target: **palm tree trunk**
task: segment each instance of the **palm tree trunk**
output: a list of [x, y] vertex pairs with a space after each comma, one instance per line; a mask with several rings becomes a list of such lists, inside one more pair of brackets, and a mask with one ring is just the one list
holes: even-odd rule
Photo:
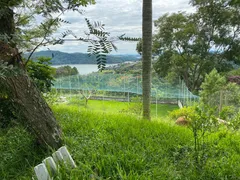
[[152, 57], [152, 0], [143, 0], [143, 8], [142, 13], [143, 11], [142, 18], [142, 48], [143, 46], [142, 53], [142, 69], [143, 67], [142, 75], [142, 79], [143, 97], [143, 118], [149, 120], [151, 120], [150, 110], [151, 100], [151, 69], [152, 61], [151, 63]]

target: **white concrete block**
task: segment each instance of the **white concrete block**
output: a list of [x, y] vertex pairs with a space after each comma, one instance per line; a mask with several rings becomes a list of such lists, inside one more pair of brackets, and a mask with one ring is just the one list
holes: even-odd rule
[[63, 157], [60, 151], [57, 151], [53, 153], [52, 156], [56, 164], [58, 164], [64, 161], [63, 158]]
[[38, 180], [49, 180], [51, 179], [47, 169], [44, 163], [42, 163], [34, 167], [34, 170]]
[[64, 146], [58, 149], [58, 151], [60, 151], [62, 155], [64, 161], [68, 163], [73, 167], [71, 168], [76, 168], [77, 167], [73, 159], [67, 149], [66, 146]]
[[47, 157], [47, 158], [43, 160], [43, 162], [47, 168], [50, 174], [50, 176], [55, 176], [53, 175], [57, 174], [57, 167], [56, 163], [55, 163], [53, 158], [51, 157]]

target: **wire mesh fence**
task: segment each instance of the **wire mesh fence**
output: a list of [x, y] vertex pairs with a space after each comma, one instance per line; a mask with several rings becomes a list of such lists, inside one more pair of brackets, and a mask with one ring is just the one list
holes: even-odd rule
[[[139, 95], [140, 97], [142, 94], [142, 75], [120, 74], [111, 74], [94, 73], [87, 75], [77, 75], [58, 78], [56, 80], [54, 83], [54, 88], [61, 92], [66, 92], [72, 94], [77, 94], [80, 90], [85, 91], [83, 90], [98, 92], [94, 95], [97, 99], [105, 96], [105, 100], [108, 99], [108, 100], [112, 98], [114, 100], [131, 101], [131, 98]], [[173, 103], [177, 104], [178, 99], [185, 105], [190, 105], [199, 99], [199, 97], [191, 93], [188, 89], [183, 81], [179, 81], [178, 83], [170, 83], [162, 79], [157, 77], [153, 77], [152, 82], [151, 89], [152, 103]]]

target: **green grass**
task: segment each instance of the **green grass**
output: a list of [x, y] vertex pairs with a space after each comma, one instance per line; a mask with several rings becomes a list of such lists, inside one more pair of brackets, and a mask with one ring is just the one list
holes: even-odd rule
[[47, 153], [43, 151], [45, 150], [39, 148], [36, 143], [33, 137], [21, 126], [18, 126], [7, 129], [0, 129], [0, 179], [3, 180], [27, 179], [31, 179], [33, 174], [32, 167], [36, 165], [44, 159]]
[[[88, 108], [80, 107], [71, 102], [73, 104], [58, 105], [53, 107], [56, 116], [60, 123], [63, 130], [65, 142], [75, 161], [78, 167], [71, 170], [63, 170], [58, 179], [87, 180], [91, 177], [102, 180], [108, 179], [141, 180], [154, 179], [152, 180], [173, 179], [240, 179], [240, 134], [228, 132], [223, 130], [209, 136], [208, 140], [206, 156], [207, 161], [202, 167], [201, 171], [196, 171], [194, 164], [193, 138], [192, 133], [188, 128], [176, 126], [172, 123], [166, 123], [166, 121], [154, 121], [150, 122], [141, 120], [132, 114], [117, 113], [118, 109], [124, 108], [124, 104], [113, 102], [107, 102], [103, 112], [98, 109], [102, 107], [100, 102], [90, 101]], [[50, 152], [39, 149], [35, 144], [34, 139], [22, 126], [18, 126], [4, 130], [0, 130], [0, 179], [31, 179], [33, 172], [33, 167], [38, 164], [46, 157], [52, 154]], [[109, 107], [111, 103], [111, 108], [107, 111]], [[91, 103], [96, 103], [96, 106]]]
[[[141, 111], [141, 106], [139, 106], [139, 103], [134, 103], [111, 101], [91, 100], [88, 101], [87, 108], [85, 105], [85, 101], [83, 100], [81, 100], [75, 97], [67, 99], [69, 100], [67, 104], [72, 106], [76, 106], [80, 108], [81, 109], [86, 109], [90, 111], [98, 112], [115, 113], [124, 112], [128, 111], [130, 114], [131, 112], [135, 115], [140, 115], [141, 117], [140, 113], [134, 114], [132, 109], [135, 107], [138, 111]], [[151, 116], [154, 118], [164, 118], [169, 114], [167, 113], [173, 110], [178, 109], [178, 107], [177, 105], [165, 104], [152, 104], [151, 107]]]
[[[80, 110], [76, 107], [67, 109], [65, 105], [55, 108], [55, 112], [62, 112], [60, 113], [56, 113], [58, 118], [65, 117], [61, 122], [65, 136], [66, 141], [80, 169], [74, 171], [71, 175], [72, 179], [88, 179], [89, 175], [92, 174], [103, 179], [109, 178], [114, 179], [163, 179], [174, 178], [176, 172], [175, 172], [173, 164], [169, 160], [169, 149], [173, 150], [176, 144], [183, 144], [190, 139], [188, 130], [183, 128], [174, 128], [164, 123], [151, 122], [138, 120], [132, 116], [128, 116], [123, 114], [117, 114], [95, 113], [87, 111], [83, 111], [76, 113]], [[179, 131], [182, 131], [182, 136], [178, 136]], [[63, 110], [65, 115], [63, 116]]]
[[61, 119], [61, 123], [65, 134], [66, 143], [71, 151], [79, 167], [70, 174], [71, 179], [88, 179], [90, 173], [101, 179], [181, 179], [220, 179], [224, 177], [227, 179], [239, 179], [240, 175], [240, 165], [238, 164], [240, 159], [240, 137], [231, 133], [219, 132], [211, 136], [209, 142], [211, 142], [208, 154], [208, 162], [202, 167], [201, 174], [195, 173], [193, 143], [192, 133], [189, 129], [157, 121], [151, 122], [139, 120], [132, 116], [127, 116], [123, 114], [117, 114], [95, 113], [87, 111], [81, 111], [76, 107], [67, 108], [66, 106], [60, 106], [55, 108], [58, 119]]

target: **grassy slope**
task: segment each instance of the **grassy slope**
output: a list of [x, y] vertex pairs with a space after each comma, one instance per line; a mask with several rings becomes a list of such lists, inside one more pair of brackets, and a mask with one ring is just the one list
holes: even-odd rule
[[[71, 174], [72, 179], [87, 179], [91, 173], [104, 179], [110, 178], [115, 179], [171, 179], [177, 176], [177, 170], [169, 158], [169, 150], [174, 150], [176, 146], [188, 143], [190, 138], [189, 133], [187, 129], [177, 127], [173, 128], [165, 123], [160, 124], [156, 122], [150, 122], [138, 120], [132, 116], [121, 114], [113, 115], [115, 114], [97, 113], [86, 111], [77, 112], [80, 110], [72, 107], [67, 109], [66, 106], [60, 106], [55, 109], [58, 119], [62, 119], [61, 123], [64, 128], [66, 142], [72, 151], [74, 158], [79, 166], [79, 169], [75, 171]], [[179, 132], [181, 132], [181, 136], [179, 136]]]
[[[189, 129], [181, 127], [162, 121], [149, 122], [140, 120], [133, 116], [115, 112], [123, 105], [117, 103], [115, 109], [110, 113], [91, 110], [77, 107], [79, 106], [59, 105], [54, 107], [54, 111], [57, 118], [60, 122], [63, 130], [66, 143], [78, 166], [78, 168], [71, 171], [65, 175], [62, 174], [60, 179], [87, 179], [91, 176], [102, 179], [162, 179], [240, 179], [240, 140], [239, 135], [221, 132], [213, 135], [209, 138], [211, 141], [211, 149], [208, 154], [208, 160], [206, 164], [202, 169], [200, 174], [195, 175], [195, 169], [193, 165], [193, 151], [192, 147], [193, 143], [192, 134]], [[40, 162], [45, 157], [51, 154], [50, 152], [44, 152], [38, 149], [34, 144], [33, 138], [21, 127], [10, 129], [4, 132], [0, 129], [0, 175], [1, 179], [31, 179], [32, 171], [32, 167]], [[89, 104], [89, 108], [94, 106]]]
[[84, 111], [78, 112], [78, 108], [66, 108], [66, 106], [60, 106], [55, 109], [58, 119], [60, 119], [65, 132], [66, 142], [71, 150], [76, 161], [80, 168], [71, 174], [72, 179], [88, 179], [89, 174], [93, 174], [104, 179], [110, 178], [111, 179], [219, 179], [225, 177], [225, 179], [239, 179], [240, 175], [240, 167], [239, 163], [240, 157], [240, 145], [239, 136], [220, 132], [209, 137], [212, 150], [209, 151], [208, 163], [203, 168], [200, 174], [194, 174], [195, 168], [193, 165], [193, 144], [192, 133], [189, 129], [180, 127], [173, 125], [160, 122], [150, 122], [138, 120], [134, 117], [118, 114], [93, 113], [88, 111]]

